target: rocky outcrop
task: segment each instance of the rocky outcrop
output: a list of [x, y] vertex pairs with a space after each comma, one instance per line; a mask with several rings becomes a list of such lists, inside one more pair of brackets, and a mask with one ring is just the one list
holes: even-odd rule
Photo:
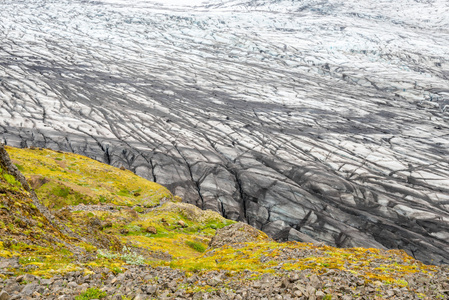
[[267, 241], [269, 240], [268, 236], [253, 227], [241, 222], [237, 222], [239, 223], [232, 224], [217, 230], [215, 236], [210, 240], [209, 247], [213, 248], [217, 248], [226, 245], [232, 246], [233, 244], [237, 244], [250, 242]]
[[[449, 259], [448, 118], [448, 64], [446, 50], [447, 7], [432, 3], [400, 1], [379, 4], [366, 0], [355, 3], [344, 1], [275, 1], [211, 3], [197, 8], [122, 3], [61, 1], [41, 5], [40, 1], [28, 0], [20, 3], [8, 1], [0, 3], [0, 30], [3, 34], [0, 56], [0, 133], [4, 142], [10, 145], [43, 147], [79, 153], [116, 166], [123, 166], [144, 177], [162, 184], [189, 203], [219, 212], [227, 218], [246, 222], [280, 240], [310, 239], [341, 247], [361, 246], [405, 249], [409, 254], [428, 263], [448, 263]], [[134, 7], [123, 11], [121, 4]]]

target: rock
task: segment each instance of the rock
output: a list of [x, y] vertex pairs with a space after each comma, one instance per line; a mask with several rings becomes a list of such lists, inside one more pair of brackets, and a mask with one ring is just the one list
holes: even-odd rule
[[313, 274], [314, 275], [311, 275], [309, 279], [310, 285], [316, 289], [317, 289], [321, 288], [322, 284], [321, 280], [319, 279], [317, 275]]
[[20, 283], [21, 282], [24, 280], [25, 275], [21, 275], [17, 277], [16, 280], [16, 281]]
[[0, 293], [0, 300], [9, 300], [10, 298], [9, 294], [5, 291], [3, 289]]
[[157, 234], [157, 229], [153, 226], [149, 226], [146, 228], [146, 232], [152, 234]]
[[34, 275], [29, 274], [25, 274], [23, 277], [23, 280], [27, 282], [32, 282], [37, 279], [36, 278]]
[[197, 281], [198, 281], [198, 276], [194, 275], [191, 276], [187, 278], [187, 283], [191, 284]]
[[218, 277], [214, 276], [215, 277], [210, 278], [207, 280], [207, 284], [213, 287], [214, 287], [221, 283], [222, 281], [222, 279]]
[[281, 284], [281, 288], [282, 288], [286, 289], [291, 287], [291, 284], [289, 279], [287, 278], [283, 278]]
[[144, 300], [148, 299], [148, 296], [145, 294], [140, 294], [136, 295], [133, 299], [134, 300]]
[[302, 283], [297, 283], [293, 285], [292, 288], [293, 292], [294, 291], [299, 293], [295, 293], [295, 295], [297, 295], [299, 297], [304, 294], [306, 294], [306, 286]]
[[220, 247], [224, 245], [231, 245], [231, 244], [247, 242], [266, 241], [270, 239], [262, 232], [244, 223], [239, 222], [234, 224], [227, 226], [217, 230], [208, 247], [215, 248]]
[[112, 223], [111, 221], [105, 221], [101, 223], [101, 229], [110, 228], [111, 228], [113, 224]]
[[184, 228], [188, 227], [187, 226], [185, 222], [181, 220], [179, 220], [178, 222], [177, 220], [177, 224]]
[[21, 292], [22, 294], [28, 296], [32, 294], [36, 289], [38, 286], [37, 284], [33, 283], [29, 283], [27, 284], [23, 287], [23, 288]]
[[125, 280], [126, 276], [124, 273], [122, 273], [118, 275], [117, 278], [118, 283], [120, 283], [120, 284]]
[[53, 283], [53, 279], [42, 279], [40, 283], [41, 285], [45, 286], [49, 285]]
[[32, 293], [32, 295], [34, 298], [38, 298], [42, 296], [41, 295], [39, 292], [36, 291]]
[[301, 278], [300, 277], [297, 273], [294, 273], [289, 276], [289, 280], [292, 282], [296, 282], [297, 281]]
[[146, 291], [149, 295], [153, 295], [156, 294], [156, 293], [158, 289], [159, 288], [155, 285], [149, 285], [146, 287]]
[[[21, 266], [18, 263], [18, 259], [14, 258], [9, 259], [1, 258], [0, 259], [0, 269], [9, 268], [16, 268]], [[6, 248], [5, 244], [5, 241], [4, 240], [3, 244]]]
[[89, 219], [89, 225], [94, 228], [99, 229], [103, 228], [102, 227], [102, 224], [100, 219], [97, 217], [93, 217]]
[[326, 296], [324, 292], [322, 291], [317, 291], [315, 294], [317, 300], [321, 300], [324, 299], [325, 295]]
[[305, 290], [304, 295], [308, 296], [309, 298], [314, 297], [315, 297], [316, 290], [317, 289], [310, 285], [307, 285]]

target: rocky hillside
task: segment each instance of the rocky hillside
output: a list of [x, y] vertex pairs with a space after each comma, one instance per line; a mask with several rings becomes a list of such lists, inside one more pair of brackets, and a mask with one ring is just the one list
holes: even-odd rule
[[173, 196], [164, 187], [141, 178], [129, 171], [109, 166], [79, 155], [37, 148], [21, 149], [6, 147], [7, 152], [0, 144], [0, 205], [1, 230], [0, 257], [0, 299], [7, 299], [153, 299], [261, 299], [265, 297], [276, 299], [353, 299], [365, 297], [372, 299], [446, 299], [449, 295], [449, 268], [445, 266], [427, 266], [407, 255], [404, 251], [367, 248], [340, 249], [318, 244], [293, 242], [279, 243], [272, 240], [265, 234], [246, 224], [227, 220], [214, 211], [204, 211]]

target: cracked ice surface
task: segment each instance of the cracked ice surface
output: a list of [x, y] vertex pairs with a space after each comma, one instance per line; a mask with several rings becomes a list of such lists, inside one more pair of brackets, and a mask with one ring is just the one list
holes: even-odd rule
[[5, 1], [0, 2], [0, 130], [4, 142], [10, 145], [46, 147], [80, 153], [117, 166], [123, 165], [140, 175], [165, 185], [189, 202], [204, 208], [219, 211], [228, 218], [245, 221], [280, 240], [317, 240], [343, 247], [362, 246], [405, 249], [408, 253], [428, 263], [449, 263], [449, 109], [444, 109], [449, 103], [449, 6], [445, 0], [349, 1], [242, 1], [187, 1], [164, 1], [67, 1]]

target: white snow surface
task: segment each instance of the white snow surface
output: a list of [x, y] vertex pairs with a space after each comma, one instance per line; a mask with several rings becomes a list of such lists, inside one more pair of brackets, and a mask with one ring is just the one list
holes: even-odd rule
[[[449, 219], [449, 3], [445, 0], [301, 0], [206, 0], [181, 1], [75, 0], [2, 0], [0, 4], [0, 133], [5, 143], [17, 146], [37, 145], [77, 152], [117, 165], [126, 165], [141, 175], [167, 185], [186, 199], [203, 207], [221, 211], [236, 219], [243, 219], [241, 196], [267, 189], [272, 192], [251, 201], [254, 213], [245, 220], [259, 228], [266, 228], [280, 218], [292, 227], [303, 219], [291, 212], [313, 211], [313, 216], [336, 216], [341, 202], [373, 214], [365, 219], [404, 217], [425, 220], [429, 226], [424, 236], [447, 237], [447, 228], [437, 222]], [[308, 168], [317, 172], [309, 181], [291, 175]], [[344, 226], [363, 227], [348, 216], [337, 218]], [[332, 209], [325, 210], [317, 194], [335, 195], [326, 202]], [[264, 221], [256, 211], [273, 210]], [[321, 230], [335, 228], [335, 223], [328, 223]], [[323, 183], [324, 173], [334, 179]], [[436, 234], [434, 224], [443, 228]], [[333, 236], [321, 231], [319, 236]], [[243, 179], [234, 181], [237, 173]]]

